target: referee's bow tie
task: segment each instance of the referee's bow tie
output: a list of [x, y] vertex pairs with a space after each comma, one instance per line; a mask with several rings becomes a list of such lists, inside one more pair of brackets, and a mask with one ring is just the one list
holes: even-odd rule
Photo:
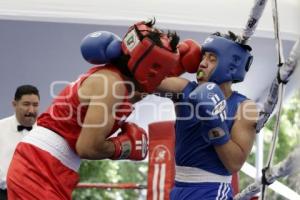
[[25, 129], [29, 131], [32, 130], [32, 126], [28, 127], [22, 125], [18, 125], [17, 128], [18, 131], [21, 131]]

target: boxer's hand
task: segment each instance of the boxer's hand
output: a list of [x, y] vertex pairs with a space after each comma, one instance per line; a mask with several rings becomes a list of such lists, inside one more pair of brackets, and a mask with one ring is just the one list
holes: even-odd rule
[[121, 49], [121, 40], [118, 36], [113, 33], [106, 31], [97, 31], [99, 32], [94, 32], [89, 34], [82, 40], [81, 45], [81, 51], [83, 58], [87, 61], [92, 64], [103, 64], [111, 62], [112, 60], [117, 58], [121, 56], [122, 52]]
[[225, 123], [227, 112], [227, 105], [225, 97], [222, 91], [217, 84], [211, 82], [207, 82], [200, 85], [196, 88], [190, 93], [189, 99], [195, 108], [197, 117], [204, 122], [204, 123], [208, 128], [208, 137], [210, 141], [213, 145], [221, 145], [226, 143], [230, 140], [229, 131], [226, 122]]
[[201, 59], [202, 55], [200, 46], [196, 41], [189, 39], [179, 43], [178, 48], [180, 56], [180, 61], [178, 65], [172, 70], [172, 75], [170, 76], [178, 76], [185, 72], [194, 73], [196, 73], [198, 69]]
[[138, 160], [142, 160], [146, 158], [148, 149], [148, 140], [146, 132], [140, 127], [133, 123], [130, 123], [126, 122], [121, 126], [121, 130], [120, 134], [116, 137], [110, 138], [110, 140], [114, 143], [115, 147], [115, 152], [112, 158], [116, 160], [123, 159]]

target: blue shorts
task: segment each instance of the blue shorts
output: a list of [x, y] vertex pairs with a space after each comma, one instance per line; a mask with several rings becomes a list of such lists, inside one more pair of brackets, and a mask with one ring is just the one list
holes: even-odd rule
[[196, 183], [194, 184], [188, 183], [188, 185], [184, 184], [181, 184], [177, 182], [174, 187], [171, 191], [170, 196], [170, 200], [232, 200], [233, 198], [233, 192], [232, 187], [230, 183]]

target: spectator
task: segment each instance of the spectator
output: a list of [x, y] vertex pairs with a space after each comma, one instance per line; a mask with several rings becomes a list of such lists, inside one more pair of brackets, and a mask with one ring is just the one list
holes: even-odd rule
[[38, 113], [39, 105], [40, 98], [38, 89], [34, 86], [30, 85], [22, 85], [17, 88], [15, 94], [14, 99], [12, 103], [15, 111], [14, 115], [5, 118], [0, 120], [0, 183], [0, 200], [6, 200], [7, 198], [6, 181], [7, 171], [12, 158], [14, 152], [17, 145], [20, 141], [32, 128], [35, 124]]

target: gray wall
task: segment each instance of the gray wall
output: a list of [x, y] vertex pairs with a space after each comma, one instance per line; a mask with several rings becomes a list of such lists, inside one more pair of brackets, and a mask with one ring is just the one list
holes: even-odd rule
[[81, 39], [88, 33], [98, 30], [107, 30], [114, 32], [120, 31], [113, 27], [106, 27], [102, 29], [101, 26], [97, 26], [74, 24], [47, 23], [39, 22], [12, 21], [0, 21], [0, 25], [1, 29], [0, 34], [0, 87], [1, 93], [0, 100], [1, 104], [0, 109], [0, 118], [13, 113], [11, 103], [16, 87], [22, 84], [31, 84], [35, 85], [39, 88], [41, 95], [41, 110], [44, 110], [51, 101], [50, 86], [53, 81], [71, 81], [76, 78], [81, 73], [88, 69], [90, 65], [82, 59], [79, 48]]

